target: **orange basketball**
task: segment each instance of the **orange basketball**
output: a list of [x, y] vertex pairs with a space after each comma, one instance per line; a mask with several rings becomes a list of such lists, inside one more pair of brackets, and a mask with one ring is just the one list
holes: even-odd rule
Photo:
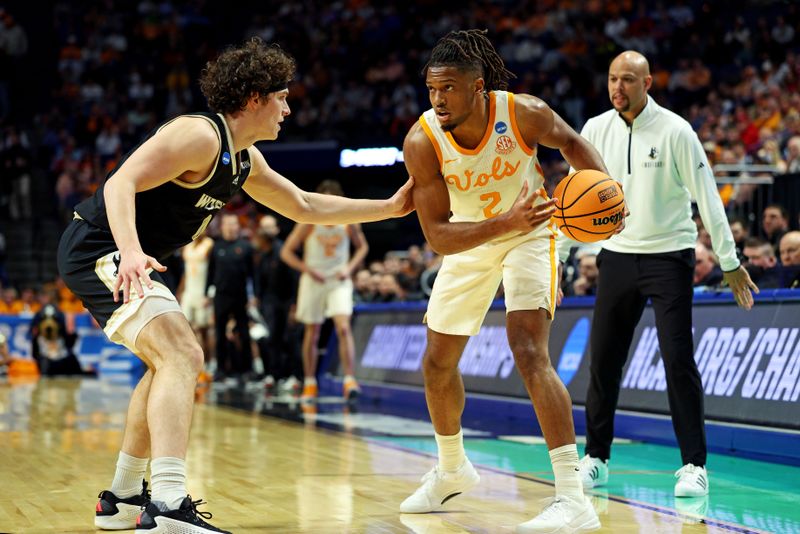
[[623, 221], [624, 196], [619, 183], [600, 171], [587, 169], [574, 172], [560, 181], [552, 196], [557, 199], [554, 220], [563, 234], [580, 242], [588, 243], [603, 240], [611, 236]]

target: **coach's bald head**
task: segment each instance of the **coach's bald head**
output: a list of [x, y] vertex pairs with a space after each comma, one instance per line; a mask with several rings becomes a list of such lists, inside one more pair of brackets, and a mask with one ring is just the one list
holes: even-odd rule
[[630, 122], [643, 110], [647, 102], [647, 92], [652, 84], [648, 60], [638, 52], [630, 50], [621, 53], [613, 60], [609, 68], [608, 83], [609, 96], [613, 106], [624, 118]]

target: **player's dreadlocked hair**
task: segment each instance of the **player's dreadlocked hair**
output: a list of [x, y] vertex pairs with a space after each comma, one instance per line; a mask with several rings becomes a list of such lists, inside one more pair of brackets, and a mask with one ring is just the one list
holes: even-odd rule
[[441, 38], [431, 52], [431, 56], [423, 70], [423, 76], [431, 66], [450, 66], [471, 68], [477, 70], [484, 79], [486, 91], [499, 90], [505, 90], [508, 85], [508, 80], [517, 77], [506, 68], [502, 59], [486, 36], [487, 30], [472, 29], [461, 31], [453, 31]]

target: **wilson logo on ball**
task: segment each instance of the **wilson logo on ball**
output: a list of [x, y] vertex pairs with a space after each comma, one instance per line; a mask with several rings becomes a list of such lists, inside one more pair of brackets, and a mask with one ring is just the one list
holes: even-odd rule
[[609, 216], [598, 218], [592, 218], [592, 226], [603, 226], [609, 224], [615, 225], [621, 221], [623, 217], [623, 213], [621, 211]]

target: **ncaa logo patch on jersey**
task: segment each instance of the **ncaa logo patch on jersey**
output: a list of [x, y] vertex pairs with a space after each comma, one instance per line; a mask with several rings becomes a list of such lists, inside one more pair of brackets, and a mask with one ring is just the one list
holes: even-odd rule
[[223, 164], [228, 165], [230, 162], [231, 161], [231, 157], [229, 153], [228, 152], [224, 152], [222, 155], [222, 160]]
[[516, 144], [509, 136], [503, 135], [497, 138], [495, 150], [498, 154], [508, 155], [516, 148]]
[[501, 121], [495, 124], [495, 130], [498, 134], [502, 134], [506, 132], [508, 128], [506, 123]]

